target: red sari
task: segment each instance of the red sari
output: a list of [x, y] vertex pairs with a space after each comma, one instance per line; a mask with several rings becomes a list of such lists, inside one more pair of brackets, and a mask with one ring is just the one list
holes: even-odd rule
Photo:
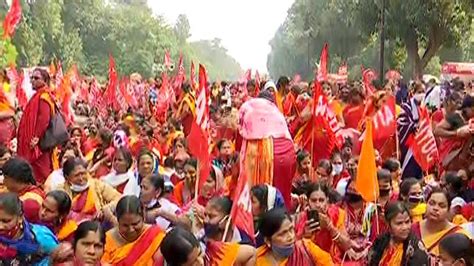
[[44, 88], [37, 91], [32, 97], [25, 107], [22, 117], [19, 124], [17, 140], [18, 138], [17, 152], [19, 156], [24, 158], [30, 163], [33, 169], [35, 179], [39, 184], [43, 184], [47, 177], [53, 170], [53, 159], [52, 161], [53, 150], [41, 150], [37, 144], [33, 149], [30, 145], [32, 139], [36, 137], [40, 139], [43, 137], [47, 129], [52, 116], [53, 108], [54, 104], [53, 99], [49, 92], [49, 88]]

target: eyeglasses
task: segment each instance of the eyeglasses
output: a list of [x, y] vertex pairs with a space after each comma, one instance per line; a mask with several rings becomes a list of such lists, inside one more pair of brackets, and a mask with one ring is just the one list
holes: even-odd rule
[[34, 76], [29, 77], [32, 79], [30, 80], [40, 80], [41, 78], [42, 77]]

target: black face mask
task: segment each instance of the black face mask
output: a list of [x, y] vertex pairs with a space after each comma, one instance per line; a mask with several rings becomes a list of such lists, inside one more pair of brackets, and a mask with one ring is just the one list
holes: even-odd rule
[[386, 197], [390, 195], [391, 189], [380, 189], [379, 192], [379, 196], [382, 197]]
[[363, 201], [363, 199], [361, 195], [352, 193], [346, 193], [345, 196], [347, 202], [350, 203], [357, 203]]

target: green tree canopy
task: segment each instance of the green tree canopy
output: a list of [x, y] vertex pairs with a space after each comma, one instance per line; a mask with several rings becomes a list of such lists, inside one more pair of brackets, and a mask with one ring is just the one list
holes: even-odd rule
[[[331, 71], [336, 71], [340, 61], [346, 61], [351, 69], [360, 69], [360, 65], [375, 67], [379, 64], [379, 38], [381, 7], [382, 0], [296, 0], [290, 9], [286, 20], [278, 30], [270, 43], [272, 50], [268, 57], [267, 65], [270, 73], [273, 77], [284, 74], [289, 75], [298, 73], [307, 78], [312, 78], [315, 65], [319, 60], [319, 55], [324, 42], [329, 42], [330, 64]], [[440, 60], [435, 60], [434, 63], [448, 59], [470, 61], [474, 59], [472, 52], [474, 31], [473, 27], [473, 8], [471, 0], [461, 0], [457, 1], [445, 0], [386, 0], [385, 13], [385, 68], [397, 69], [411, 76], [419, 76], [428, 65], [433, 57], [438, 55]]]
[[[76, 63], [81, 73], [106, 78], [107, 74], [109, 53], [113, 55], [116, 61], [118, 71], [122, 75], [128, 75], [134, 72], [140, 73], [146, 77], [157, 75], [155, 66], [163, 63], [164, 54], [168, 49], [176, 64], [180, 53], [184, 54], [186, 70], [189, 70], [189, 63], [192, 58], [196, 64], [204, 62], [210, 73], [211, 77], [226, 77], [231, 76], [230, 72], [240, 71], [240, 67], [226, 52], [221, 46], [219, 57], [210, 57], [200, 49], [203, 47], [187, 42], [190, 32], [189, 21], [185, 15], [180, 15], [175, 25], [168, 25], [162, 17], [155, 15], [147, 5], [147, 0], [77, 0], [73, 1], [57, 0], [40, 0], [30, 1], [22, 0], [23, 18], [12, 41], [18, 52], [17, 64], [22, 67], [27, 66], [48, 65], [54, 60], [61, 60], [64, 69]], [[8, 5], [4, 4], [0, 6], [0, 13], [3, 18], [8, 9]], [[234, 61], [235, 65], [226, 63]]]

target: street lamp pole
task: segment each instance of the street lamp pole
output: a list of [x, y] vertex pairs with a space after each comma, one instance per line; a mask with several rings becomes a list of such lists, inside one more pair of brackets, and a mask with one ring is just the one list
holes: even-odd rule
[[385, 6], [386, 0], [382, 0], [381, 16], [380, 40], [380, 61], [379, 78], [381, 83], [383, 84], [384, 78], [384, 50], [385, 32], [385, 28], [384, 30], [385, 22]]

